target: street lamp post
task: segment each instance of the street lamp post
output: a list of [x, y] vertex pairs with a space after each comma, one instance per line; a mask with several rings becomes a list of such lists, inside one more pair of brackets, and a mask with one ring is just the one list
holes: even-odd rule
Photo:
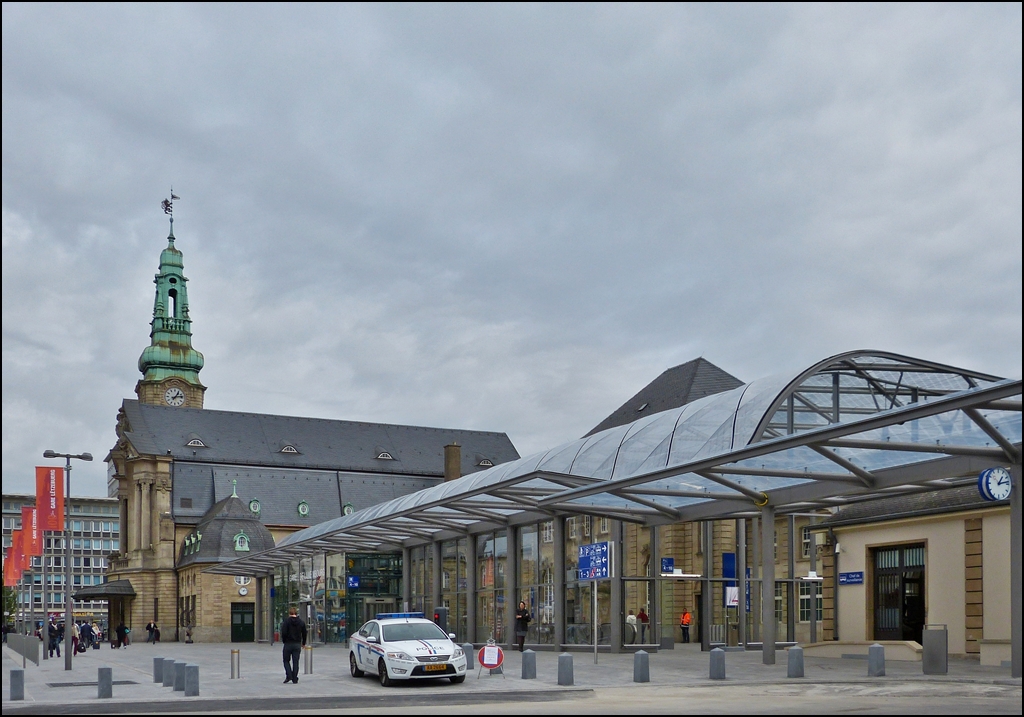
[[90, 453], [74, 454], [58, 453], [47, 449], [43, 454], [43, 458], [66, 458], [65, 517], [64, 534], [65, 586], [65, 670], [72, 670], [72, 657], [73, 649], [71, 640], [73, 619], [72, 584], [71, 518], [71, 484], [70, 479], [72, 458], [90, 462], [94, 459]]

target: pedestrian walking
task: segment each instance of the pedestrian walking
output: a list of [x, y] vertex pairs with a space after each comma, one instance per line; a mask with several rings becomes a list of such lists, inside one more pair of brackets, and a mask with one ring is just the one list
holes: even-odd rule
[[649, 617], [643, 608], [641, 608], [637, 616], [637, 618], [640, 624], [641, 632], [641, 644], [646, 644], [646, 632], [649, 625]]
[[305, 623], [298, 615], [296, 607], [289, 607], [289, 616], [282, 621], [279, 632], [283, 645], [282, 655], [286, 677], [284, 683], [298, 683], [298, 670], [299, 656], [307, 638], [307, 627]]
[[692, 615], [685, 607], [680, 619], [680, 624], [682, 636], [682, 643], [690, 643], [690, 637], [689, 632], [692, 619]]
[[59, 658], [61, 656], [59, 639], [60, 633], [56, 622], [51, 618], [48, 628], [48, 653], [51, 658], [55, 656]]
[[629, 644], [635, 644], [637, 636], [637, 617], [632, 609], [630, 609], [626, 618], [626, 624], [629, 628], [627, 637]]
[[147, 632], [147, 637], [146, 642], [150, 643], [154, 642], [155, 630], [155, 622], [151, 619], [147, 624], [145, 628]]
[[532, 618], [525, 602], [521, 600], [515, 615], [515, 628], [519, 651], [523, 653], [525, 640], [528, 632], [528, 625]]
[[72, 622], [71, 630], [72, 642], [72, 654], [74, 655], [79, 652], [79, 644], [81, 635], [79, 626], [76, 622]]
[[122, 619], [116, 628], [115, 632], [116, 638], [115, 646], [118, 650], [123, 646], [127, 646], [127, 637], [128, 631]]

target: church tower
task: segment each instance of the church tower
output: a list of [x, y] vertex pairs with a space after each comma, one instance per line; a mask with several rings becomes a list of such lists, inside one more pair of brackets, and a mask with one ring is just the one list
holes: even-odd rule
[[150, 337], [152, 342], [141, 354], [138, 365], [143, 377], [136, 385], [136, 394], [142, 403], [179, 407], [202, 408], [206, 387], [199, 381], [199, 372], [205, 363], [202, 354], [191, 347], [191, 331], [186, 284], [187, 280], [183, 273], [182, 253], [176, 248], [172, 216], [167, 246], [161, 253], [159, 270], [155, 277], [156, 293]]

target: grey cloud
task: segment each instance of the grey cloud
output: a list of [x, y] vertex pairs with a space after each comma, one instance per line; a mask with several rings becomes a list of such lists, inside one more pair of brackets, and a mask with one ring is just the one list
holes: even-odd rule
[[[210, 407], [506, 430], [524, 454], [582, 434], [665, 367], [702, 354], [745, 380], [805, 365], [836, 351], [870, 345], [1019, 377], [1021, 370], [1021, 12], [1019, 6], [245, 6], [7, 6], [3, 8], [4, 487], [25, 481], [42, 448], [84, 440], [95, 454], [109, 446], [117, 403], [132, 392], [152, 306], [152, 277], [166, 230], [157, 206], [172, 181], [179, 195], [176, 230], [185, 257], [197, 348], [206, 354]], [[92, 466], [89, 487], [102, 491], [102, 466]]]

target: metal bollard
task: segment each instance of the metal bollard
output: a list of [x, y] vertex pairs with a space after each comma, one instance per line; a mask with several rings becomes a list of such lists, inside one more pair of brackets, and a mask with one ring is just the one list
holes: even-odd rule
[[640, 683], [650, 682], [649, 663], [649, 655], [645, 650], [640, 650], [634, 653], [633, 676], [633, 682]]
[[802, 647], [795, 646], [788, 649], [787, 678], [802, 678], [805, 676], [804, 671], [804, 652]]
[[162, 683], [163, 679], [163, 672], [164, 658], [160, 657], [153, 657], [153, 683]]
[[558, 686], [570, 686], [574, 685], [573, 663], [573, 658], [571, 654], [567, 653], [561, 653], [558, 658]]
[[174, 664], [174, 672], [173, 691], [184, 691], [185, 683], [185, 668], [187, 663], [183, 661], [176, 661]]
[[880, 644], [876, 643], [869, 646], [868, 661], [868, 677], [876, 677], [885, 676], [885, 667], [884, 646]]
[[536, 679], [537, 675], [536, 670], [536, 652], [530, 649], [526, 649], [522, 654], [522, 670], [521, 679]]
[[240, 649], [231, 649], [231, 664], [230, 679], [240, 679]]
[[715, 679], [722, 680], [726, 679], [726, 672], [725, 651], [720, 648], [713, 648], [710, 653], [710, 679]]
[[475, 651], [474, 646], [470, 643], [466, 643], [461, 645], [467, 661], [467, 673], [475, 669]]
[[313, 673], [313, 648], [307, 645], [303, 646], [304, 666], [303, 673], [308, 675]]
[[922, 633], [922, 664], [923, 674], [948, 674], [948, 632], [947, 625], [942, 625], [926, 625]]
[[162, 686], [167, 687], [173, 687], [174, 683], [175, 669], [175, 660], [170, 658], [165, 658], [164, 661], [162, 675]]
[[12, 668], [10, 671], [10, 700], [15, 701], [23, 701], [25, 698], [25, 670], [21, 668]]
[[107, 699], [112, 698], [112, 667], [98, 667], [98, 699]]
[[195, 696], [199, 696], [199, 666], [190, 664], [185, 666], [184, 679], [184, 696], [188, 697]]

